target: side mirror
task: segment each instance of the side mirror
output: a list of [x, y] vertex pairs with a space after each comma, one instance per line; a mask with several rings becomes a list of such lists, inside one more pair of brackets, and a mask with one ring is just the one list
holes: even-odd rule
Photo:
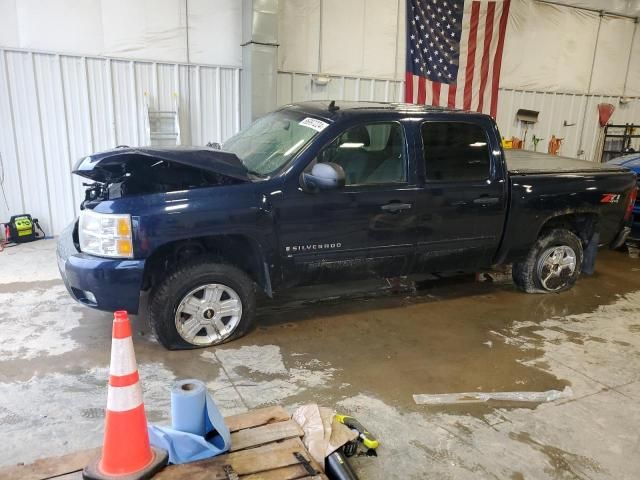
[[316, 163], [313, 167], [310, 173], [302, 173], [302, 185], [305, 190], [312, 192], [326, 190], [332, 190], [344, 187], [345, 183], [345, 174], [343, 169], [339, 164], [327, 162], [328, 163]]

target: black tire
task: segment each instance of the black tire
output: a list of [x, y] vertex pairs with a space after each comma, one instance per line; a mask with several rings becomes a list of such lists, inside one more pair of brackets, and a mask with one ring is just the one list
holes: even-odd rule
[[[521, 290], [528, 293], [557, 293], [570, 289], [575, 283], [580, 274], [583, 260], [583, 247], [579, 238], [569, 230], [563, 229], [554, 229], [542, 233], [529, 252], [526, 258], [513, 264], [512, 274], [515, 285]], [[554, 288], [548, 288], [541, 277], [541, 269], [545, 268], [541, 264], [549, 251], [556, 247], [569, 247], [575, 254], [575, 269], [569, 275], [569, 269], [559, 269], [558, 285], [554, 285]]]
[[[255, 313], [255, 288], [254, 283], [248, 275], [237, 268], [230, 265], [222, 264], [211, 258], [196, 258], [175, 269], [167, 275], [152, 289], [149, 300], [149, 319], [151, 327], [158, 341], [166, 348], [172, 350], [201, 348], [221, 344], [240, 337], [247, 333], [253, 324]], [[219, 284], [232, 289], [237, 295], [241, 303], [242, 311], [239, 322], [232, 332], [220, 340], [205, 344], [196, 344], [186, 341], [180, 334], [176, 326], [176, 311], [182, 300], [191, 292], [206, 284]]]

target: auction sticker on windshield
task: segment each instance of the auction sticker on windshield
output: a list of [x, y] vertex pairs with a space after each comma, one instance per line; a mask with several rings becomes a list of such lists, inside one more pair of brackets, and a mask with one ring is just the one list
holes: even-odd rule
[[314, 118], [308, 117], [305, 118], [305, 119], [298, 123], [300, 124], [300, 125], [308, 127], [313, 129], [319, 132], [323, 131], [329, 124], [320, 120]]

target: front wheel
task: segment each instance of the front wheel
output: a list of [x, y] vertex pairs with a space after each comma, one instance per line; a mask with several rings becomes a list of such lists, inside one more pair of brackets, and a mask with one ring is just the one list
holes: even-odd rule
[[252, 325], [255, 308], [255, 291], [253, 281], [242, 271], [232, 266], [199, 259], [176, 269], [164, 278], [151, 293], [149, 307], [149, 316], [152, 329], [162, 345], [169, 349], [186, 349], [217, 345], [241, 336], [247, 332]]
[[524, 260], [513, 264], [513, 280], [518, 288], [528, 293], [544, 293], [559, 292], [572, 288], [580, 274], [583, 260], [583, 248], [580, 239], [573, 233], [565, 229], [554, 229], [542, 235], [533, 246]]

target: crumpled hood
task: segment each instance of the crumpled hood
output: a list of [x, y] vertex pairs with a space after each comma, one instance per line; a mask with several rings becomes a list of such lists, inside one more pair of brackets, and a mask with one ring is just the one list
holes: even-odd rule
[[143, 160], [154, 160], [171, 162], [223, 175], [240, 180], [250, 181], [249, 172], [235, 154], [206, 147], [189, 147], [181, 146], [168, 148], [138, 147], [129, 147], [119, 148], [90, 155], [79, 160], [74, 167], [73, 173], [98, 182], [109, 182], [123, 173], [121, 168], [128, 163]]

